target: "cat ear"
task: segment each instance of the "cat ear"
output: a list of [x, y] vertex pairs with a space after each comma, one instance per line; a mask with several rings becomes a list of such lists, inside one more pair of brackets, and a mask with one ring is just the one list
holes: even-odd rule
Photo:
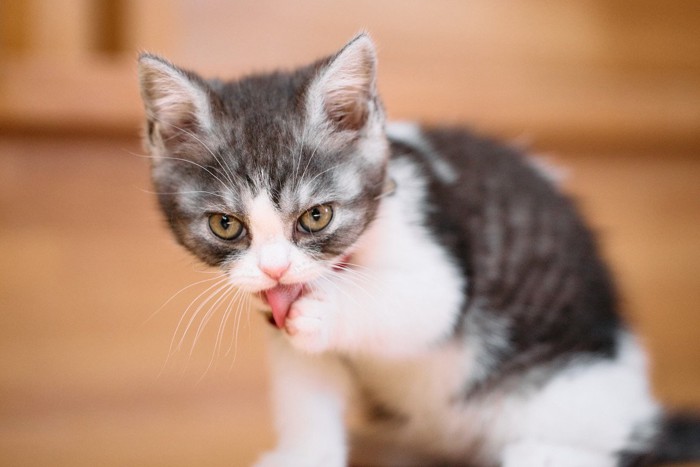
[[363, 33], [357, 36], [335, 55], [323, 69], [311, 88], [312, 112], [322, 114], [329, 123], [341, 130], [360, 130], [366, 125], [376, 107], [376, 50], [373, 42], [367, 34]]
[[141, 96], [145, 106], [148, 126], [148, 140], [151, 145], [166, 145], [194, 138], [212, 130], [213, 124], [210, 94], [202, 79], [173, 65], [160, 57], [149, 54], [142, 54], [139, 58], [139, 76]]

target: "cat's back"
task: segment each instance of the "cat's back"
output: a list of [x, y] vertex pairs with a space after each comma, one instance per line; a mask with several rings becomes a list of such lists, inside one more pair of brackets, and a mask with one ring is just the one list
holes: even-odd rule
[[423, 214], [423, 223], [459, 266], [467, 284], [465, 305], [456, 330], [476, 334], [495, 329], [510, 329], [511, 333], [486, 352], [500, 356], [496, 366], [531, 367], [583, 352], [608, 357], [615, 354], [620, 323], [617, 312], [614, 285], [598, 251], [595, 240], [571, 199], [560, 191], [549, 175], [535, 165], [529, 157], [513, 146], [480, 136], [461, 128], [426, 128], [410, 123], [390, 124], [388, 130], [394, 160], [408, 159], [419, 168], [418, 172], [424, 177], [427, 202]]
[[536, 160], [523, 152], [515, 146], [476, 133], [466, 128], [453, 126], [443, 127], [429, 127], [410, 122], [398, 122], [388, 124], [387, 133], [392, 144], [393, 158], [407, 157], [423, 168], [421, 172], [427, 179], [432, 200], [442, 196], [440, 207], [447, 213], [454, 213], [463, 218], [467, 209], [478, 210], [486, 208], [491, 201], [512, 204], [517, 198], [526, 203], [538, 203], [542, 208], [562, 210], [558, 214], [574, 214], [568, 200], [559, 194], [552, 175], [536, 164]]
[[[467, 129], [458, 127], [424, 127], [414, 123], [390, 123], [387, 133], [391, 142], [393, 160], [408, 160], [419, 168], [418, 172], [425, 182], [427, 205], [424, 220], [427, 226], [446, 243], [457, 257], [464, 258], [487, 254], [491, 256], [507, 256], [523, 247], [533, 253], [541, 249], [543, 254], [548, 254], [557, 246], [572, 240], [574, 236], [583, 243], [593, 243], [593, 239], [571, 200], [561, 192], [547, 173], [535, 164], [535, 160], [514, 146], [475, 133]], [[491, 245], [482, 251], [480, 239]], [[517, 238], [524, 244], [511, 244]], [[453, 242], [470, 243], [461, 247]]]

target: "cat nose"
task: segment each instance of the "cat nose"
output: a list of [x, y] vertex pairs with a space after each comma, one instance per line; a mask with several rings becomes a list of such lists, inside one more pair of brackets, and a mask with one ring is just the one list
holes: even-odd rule
[[285, 263], [281, 264], [277, 264], [267, 265], [260, 264], [259, 266], [262, 272], [264, 272], [266, 275], [275, 280], [279, 280], [290, 267], [290, 263]]
[[275, 280], [279, 280], [290, 267], [291, 261], [290, 257], [291, 253], [289, 244], [283, 241], [267, 241], [260, 246], [257, 260], [259, 269], [268, 276]]

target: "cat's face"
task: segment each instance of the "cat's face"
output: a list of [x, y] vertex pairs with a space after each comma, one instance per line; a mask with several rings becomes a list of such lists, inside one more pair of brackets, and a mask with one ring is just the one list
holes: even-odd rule
[[148, 118], [147, 146], [153, 158], [153, 178], [163, 210], [178, 240], [204, 262], [224, 268], [234, 284], [253, 293], [288, 284], [307, 284], [333, 270], [334, 265], [345, 259], [376, 213], [379, 194], [383, 190], [388, 149], [384, 131], [384, 116], [375, 91], [375, 52], [369, 37], [360, 35], [334, 56], [288, 74], [280, 73], [250, 77], [233, 83], [208, 82], [149, 54], [140, 58], [141, 87]]

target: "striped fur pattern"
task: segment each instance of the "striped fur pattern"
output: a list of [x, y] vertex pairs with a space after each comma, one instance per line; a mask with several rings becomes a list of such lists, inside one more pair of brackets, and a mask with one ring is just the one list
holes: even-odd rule
[[[557, 191], [550, 178], [518, 150], [459, 128], [424, 127], [411, 123], [387, 123], [376, 89], [376, 52], [371, 38], [362, 33], [335, 54], [294, 71], [255, 75], [229, 82], [209, 81], [149, 53], [140, 57], [140, 79], [147, 120], [144, 142], [153, 159], [153, 178], [163, 212], [178, 241], [204, 263], [223, 269], [233, 285], [258, 298], [261, 310], [271, 310], [277, 327], [270, 326], [272, 397], [279, 437], [277, 449], [260, 457], [259, 466], [343, 466], [352, 461], [364, 465], [451, 465], [525, 467], [592, 467], [647, 465], [664, 460], [663, 446], [676, 446], [668, 460], [691, 458], [695, 420], [669, 418], [651, 396], [643, 350], [619, 315], [614, 284], [589, 231], [571, 200]], [[242, 230], [235, 239], [214, 236], [210, 222], [215, 213], [235, 220]], [[333, 216], [325, 227], [311, 233], [299, 225], [304, 215], [320, 216], [319, 205]]]

